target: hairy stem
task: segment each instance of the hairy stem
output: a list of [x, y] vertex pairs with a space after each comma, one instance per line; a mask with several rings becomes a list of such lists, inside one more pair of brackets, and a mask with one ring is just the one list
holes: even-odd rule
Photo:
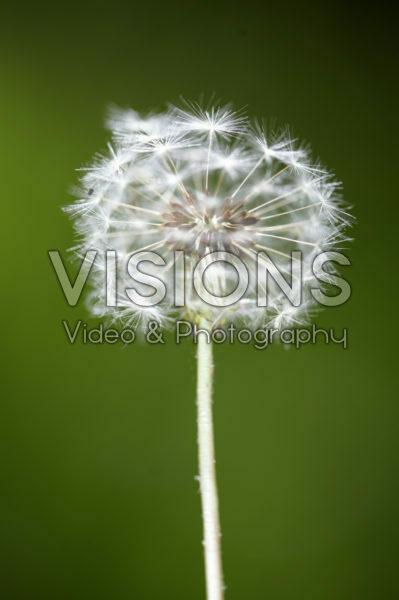
[[[198, 337], [197, 368], [197, 412], [198, 434], [199, 468], [199, 475], [202, 506], [204, 541], [203, 539], [205, 561], [207, 600], [222, 600], [224, 587], [222, 571], [219, 516], [218, 499], [216, 480], [212, 406], [213, 361], [212, 356], [212, 344], [208, 341], [205, 333], [200, 333]], [[201, 326], [206, 325], [207, 321], [202, 321]]]

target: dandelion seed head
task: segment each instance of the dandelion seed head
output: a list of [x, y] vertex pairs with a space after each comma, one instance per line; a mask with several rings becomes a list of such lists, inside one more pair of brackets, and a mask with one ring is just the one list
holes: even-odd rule
[[[104, 262], [100, 261], [91, 274], [92, 291], [88, 297], [92, 312], [140, 326], [154, 320], [165, 326], [182, 317], [194, 319], [203, 313], [215, 325], [231, 321], [278, 326], [302, 323], [308, 318], [314, 303], [309, 291], [315, 280], [311, 262], [318, 252], [338, 247], [348, 240], [345, 231], [352, 221], [339, 194], [340, 185], [332, 174], [318, 163], [312, 163], [309, 147], [298, 144], [287, 129], [270, 134], [258, 124], [251, 126], [243, 113], [234, 111], [229, 105], [204, 108], [194, 103], [187, 103], [182, 107], [170, 107], [166, 112], [144, 116], [133, 110], [112, 108], [107, 123], [113, 134], [105, 155], [96, 155], [91, 165], [84, 168], [76, 202], [65, 209], [74, 218], [78, 241], [75, 250], [82, 257], [88, 249], [96, 249], [102, 257], [107, 249], [115, 249], [120, 264], [116, 307], [104, 307]], [[245, 297], [230, 306], [209, 306], [196, 293], [193, 274], [198, 261], [216, 252], [228, 252], [240, 258], [248, 272], [248, 286]], [[289, 279], [292, 253], [299, 249], [304, 257], [303, 280], [307, 292], [300, 307], [290, 305], [284, 294], [276, 289], [269, 297], [267, 307], [257, 306], [257, 252], [265, 252]], [[141, 251], [155, 251], [170, 265], [165, 267], [167, 296], [156, 306], [136, 306], [123, 290], [133, 287], [127, 266], [130, 255]], [[226, 296], [235, 287], [237, 274], [232, 266], [219, 262], [206, 270], [206, 282], [214, 295]], [[173, 304], [176, 251], [184, 251], [186, 264], [185, 304], [177, 310]]]

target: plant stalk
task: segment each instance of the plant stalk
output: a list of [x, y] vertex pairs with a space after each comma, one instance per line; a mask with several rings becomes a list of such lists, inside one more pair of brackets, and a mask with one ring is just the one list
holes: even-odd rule
[[[200, 333], [198, 337], [197, 358], [197, 413], [200, 491], [202, 504], [203, 528], [203, 538], [206, 580], [207, 600], [222, 600], [224, 593], [221, 554], [219, 511], [216, 479], [212, 405], [213, 361], [212, 343], [208, 342], [206, 333]], [[202, 320], [200, 326], [206, 325], [208, 321]]]

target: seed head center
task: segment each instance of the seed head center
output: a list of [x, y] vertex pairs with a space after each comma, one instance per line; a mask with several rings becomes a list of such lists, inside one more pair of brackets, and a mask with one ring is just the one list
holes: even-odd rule
[[243, 242], [244, 240], [251, 243], [251, 232], [250, 227], [256, 223], [259, 219], [245, 210], [243, 201], [233, 202], [231, 198], [221, 199], [215, 198], [205, 202], [187, 195], [185, 202], [177, 201], [170, 202], [170, 209], [162, 215], [163, 219], [163, 227], [168, 230], [168, 241], [173, 247], [197, 252], [202, 253], [204, 248], [212, 251], [223, 250], [231, 250], [231, 243], [238, 238]]

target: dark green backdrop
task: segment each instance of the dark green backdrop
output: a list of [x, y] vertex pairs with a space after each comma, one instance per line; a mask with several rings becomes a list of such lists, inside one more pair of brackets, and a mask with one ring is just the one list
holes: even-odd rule
[[200, 505], [196, 476], [195, 377], [194, 350], [190, 343], [163, 347], [68, 345], [60, 320], [89, 319], [83, 303], [68, 309], [45, 252], [54, 247], [64, 252], [72, 243], [72, 227], [59, 207], [69, 202], [68, 189], [78, 179], [75, 170], [106, 144], [103, 115], [110, 101], [147, 111], [184, 96], [196, 100], [202, 92], [248, 107], [249, 114], [291, 123], [297, 134], [311, 142], [316, 152], [337, 174], [357, 217], [350, 275], [354, 297], [344, 306], [321, 313], [317, 325], [349, 329], [350, 349], [320, 345], [295, 351], [277, 347], [261, 352], [242, 346], [216, 348], [216, 439], [222, 520], [224, 564], [229, 600], [338, 600], [393, 599], [398, 597], [398, 435], [396, 311], [397, 168], [395, 124], [398, 98], [394, 89], [395, 21], [389, 4], [289, 3], [156, 3], [11, 3], [1, 10], [0, 37], [2, 59], [0, 108], [1, 120], [2, 293], [1, 356], [1, 491], [0, 495], [2, 595], [5, 599], [194, 600], [204, 599]]

